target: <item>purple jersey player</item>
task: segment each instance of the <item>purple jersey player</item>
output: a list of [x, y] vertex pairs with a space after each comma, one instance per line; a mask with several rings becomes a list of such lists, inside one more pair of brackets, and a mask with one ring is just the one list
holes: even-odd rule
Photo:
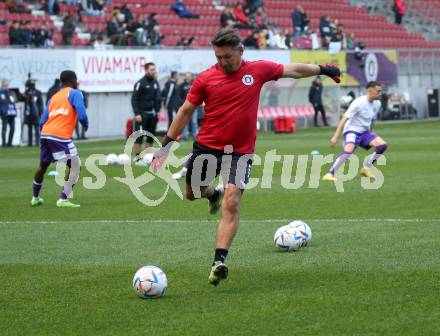
[[343, 152], [340, 153], [327, 174], [323, 176], [323, 181], [335, 181], [335, 172], [354, 151], [359, 146], [365, 149], [374, 148], [374, 153], [364, 165], [360, 172], [361, 176], [374, 177], [371, 171], [371, 167], [378, 157], [386, 151], [387, 145], [383, 139], [371, 131], [373, 121], [376, 117], [381, 105], [378, 100], [382, 93], [382, 84], [372, 81], [366, 84], [367, 94], [359, 97], [352, 102], [350, 106], [341, 119], [338, 125], [334, 135], [331, 139], [331, 146], [334, 147], [337, 143], [342, 130], [343, 130]]

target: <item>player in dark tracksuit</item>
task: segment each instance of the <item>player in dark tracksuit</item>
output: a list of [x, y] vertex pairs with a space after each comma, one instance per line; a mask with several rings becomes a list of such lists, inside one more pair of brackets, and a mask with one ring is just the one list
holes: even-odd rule
[[[161, 106], [161, 92], [159, 84], [156, 78], [157, 75], [155, 63], [147, 63], [145, 66], [145, 76], [138, 81], [135, 85], [131, 100], [133, 111], [135, 116], [134, 125], [134, 130], [136, 131], [141, 129], [155, 135], [158, 114]], [[140, 161], [141, 146], [144, 136], [141, 136], [136, 139], [134, 147], [135, 156], [135, 161]], [[147, 137], [147, 147], [151, 147], [153, 143], [153, 137]]]
[[170, 78], [165, 84], [164, 88], [162, 92], [162, 97], [164, 106], [167, 110], [168, 114], [168, 127], [170, 126], [179, 107], [181, 106], [182, 102], [179, 96], [179, 88], [178, 84], [179, 76], [177, 71], [172, 71]]
[[24, 123], [28, 128], [28, 146], [33, 146], [33, 130], [35, 137], [35, 145], [39, 146], [40, 138], [40, 128], [39, 122], [40, 118], [44, 111], [44, 105], [41, 91], [37, 90], [35, 86], [35, 80], [29, 79], [26, 83], [25, 99], [24, 112]]
[[329, 126], [327, 122], [325, 109], [322, 103], [322, 97], [323, 87], [320, 79], [319, 76], [312, 82], [312, 84], [309, 91], [309, 101], [313, 106], [315, 112], [314, 119], [314, 123], [315, 127], [318, 126], [317, 119], [319, 111], [321, 114], [324, 126]]
[[[17, 115], [17, 110], [15, 104], [17, 98], [12, 90], [9, 89], [9, 83], [7, 80], [3, 80], [2, 85], [0, 89], [0, 116], [2, 119], [2, 147], [12, 147], [12, 141], [15, 129], [15, 119]], [[9, 127], [9, 132], [8, 139], [6, 142], [6, 135], [7, 127]]]

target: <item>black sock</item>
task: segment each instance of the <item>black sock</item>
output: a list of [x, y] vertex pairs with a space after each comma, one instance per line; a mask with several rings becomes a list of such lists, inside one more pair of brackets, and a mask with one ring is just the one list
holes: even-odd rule
[[216, 261], [221, 261], [223, 264], [227, 256], [228, 252], [228, 250], [224, 249], [216, 249], [215, 251], [215, 255], [213, 265], [214, 265]]
[[209, 202], [213, 203], [217, 201], [219, 197], [220, 193], [220, 191], [215, 188], [214, 191], [214, 193], [209, 197], [208, 198]]

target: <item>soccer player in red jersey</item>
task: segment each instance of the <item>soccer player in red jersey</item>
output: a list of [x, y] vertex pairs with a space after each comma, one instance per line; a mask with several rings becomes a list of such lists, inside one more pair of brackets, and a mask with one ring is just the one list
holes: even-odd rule
[[[199, 75], [193, 84], [184, 103], [179, 110], [162, 143], [162, 148], [156, 152], [152, 164], [153, 171], [157, 171], [166, 159], [172, 143], [181, 133], [198, 105], [205, 103], [205, 112], [201, 127], [193, 147], [192, 155], [187, 163], [188, 169], [186, 177], [186, 197], [190, 200], [201, 198], [207, 198], [209, 202], [210, 212], [215, 214], [221, 206], [222, 214], [217, 230], [215, 255], [208, 281], [215, 286], [228, 276], [228, 268], [224, 262], [238, 228], [241, 198], [249, 178], [256, 138], [257, 113], [260, 91], [265, 82], [282, 78], [300, 78], [324, 75], [331, 77], [335, 82], [340, 83], [340, 71], [335, 65], [320, 65], [296, 63], [283, 65], [268, 61], [247, 61], [242, 58], [244, 50], [237, 29], [225, 28], [218, 32], [211, 42], [218, 63]], [[213, 188], [212, 182], [221, 172], [224, 188]]]

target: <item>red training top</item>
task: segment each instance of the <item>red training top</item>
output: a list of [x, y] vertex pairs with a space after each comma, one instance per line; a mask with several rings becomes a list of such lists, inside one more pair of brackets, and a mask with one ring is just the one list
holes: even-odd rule
[[256, 125], [260, 91], [264, 83], [279, 79], [283, 73], [283, 65], [268, 61], [243, 61], [242, 65], [235, 73], [228, 74], [217, 64], [200, 74], [194, 82], [186, 99], [192, 104], [197, 106], [205, 102], [205, 114], [196, 141], [203, 146], [215, 149], [224, 150], [225, 146], [233, 145], [233, 153], [250, 154], [254, 152], [256, 137]]

